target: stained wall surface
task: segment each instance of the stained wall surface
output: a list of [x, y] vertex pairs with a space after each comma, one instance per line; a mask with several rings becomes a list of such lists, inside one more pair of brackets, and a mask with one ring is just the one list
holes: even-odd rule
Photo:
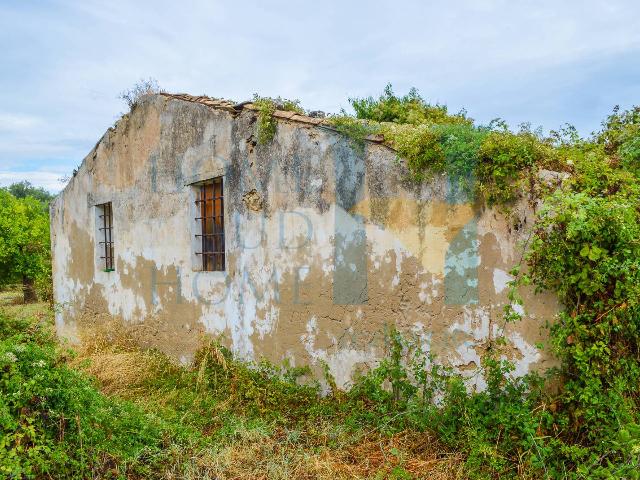
[[[142, 346], [158, 348], [184, 363], [190, 362], [204, 335], [219, 336], [241, 357], [320, 367], [326, 361], [339, 386], [347, 387], [355, 371], [368, 369], [384, 354], [392, 327], [420, 344], [422, 350], [466, 375], [471, 388], [486, 385], [476, 370], [490, 337], [505, 331], [508, 342], [503, 354], [515, 362], [517, 375], [549, 366], [554, 360], [533, 345], [547, 338], [541, 327], [558, 309], [554, 297], [526, 292], [523, 321], [505, 326], [502, 318], [510, 277], [507, 272], [521, 260], [521, 242], [526, 239], [531, 212], [524, 205], [508, 217], [477, 202], [456, 188], [456, 180], [441, 176], [420, 185], [411, 181], [404, 166], [393, 151], [378, 142], [367, 142], [363, 151], [336, 132], [316, 120], [279, 112], [276, 138], [268, 145], [256, 144], [256, 112], [249, 106], [237, 109], [164, 95], [149, 95], [104, 135], [51, 207], [56, 325], [60, 335], [78, 343], [104, 325], [118, 325]], [[223, 175], [226, 249], [226, 271], [203, 273], [197, 250], [196, 182]], [[97, 205], [112, 202], [115, 270], [107, 273], [101, 265]]]

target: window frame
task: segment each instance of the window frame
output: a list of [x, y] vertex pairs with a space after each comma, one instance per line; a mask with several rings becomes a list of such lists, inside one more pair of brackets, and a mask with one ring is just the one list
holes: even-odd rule
[[98, 243], [98, 259], [102, 267], [102, 271], [107, 272], [111, 272], [115, 271], [115, 254], [113, 236], [113, 206], [111, 201], [96, 205], [98, 212], [98, 234], [100, 235]]
[[195, 191], [195, 246], [195, 255], [199, 260], [201, 272], [226, 272], [226, 242], [224, 204], [224, 176], [215, 176], [191, 185]]

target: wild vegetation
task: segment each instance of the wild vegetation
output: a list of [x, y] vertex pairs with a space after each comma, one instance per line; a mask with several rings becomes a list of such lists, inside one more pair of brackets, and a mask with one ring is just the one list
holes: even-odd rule
[[[493, 401], [498, 413], [503, 405], [509, 413], [493, 424], [485, 422], [471, 430], [473, 439], [485, 438], [490, 441], [470, 451], [472, 459], [476, 453], [494, 451], [480, 462], [500, 472], [501, 457], [524, 460], [532, 470], [549, 477], [640, 478], [640, 303], [640, 107], [621, 112], [617, 107], [605, 121], [601, 131], [583, 140], [570, 125], [547, 136], [524, 125], [513, 133], [501, 120], [479, 127], [462, 112], [450, 115], [445, 106], [427, 104], [413, 89], [407, 96], [397, 97], [389, 85], [378, 99], [351, 99], [356, 115], [335, 117], [335, 126], [362, 143], [363, 134], [380, 133], [405, 161], [416, 180], [444, 172], [462, 188], [471, 188], [478, 200], [507, 208], [525, 192], [530, 192], [533, 206], [542, 201], [525, 260], [527, 269], [515, 268], [518, 280], [513, 286], [533, 283], [538, 289], [554, 291], [565, 308], [556, 319], [550, 319], [550, 333], [561, 367], [548, 375], [560, 387], [555, 395], [539, 395], [540, 379], [527, 378], [515, 383], [497, 375], [498, 394]], [[566, 175], [561, 188], [547, 188], [540, 172], [547, 169]], [[485, 367], [489, 377], [509, 366], [489, 362]], [[518, 316], [508, 307], [506, 317], [514, 321]], [[496, 418], [489, 411], [485, 419]]]
[[36, 291], [47, 300], [51, 300], [51, 268], [50, 264], [49, 217], [48, 206], [52, 196], [42, 188], [35, 188], [27, 182], [20, 182], [0, 190], [0, 288], [19, 283], [23, 286], [24, 302], [36, 301]]
[[[451, 114], [445, 106], [429, 104], [414, 91], [398, 97], [389, 86], [379, 98], [351, 99], [355, 114], [331, 117], [332, 125], [351, 139], [357, 153], [367, 148], [366, 135], [380, 134], [398, 153], [417, 182], [443, 173], [479, 203], [508, 208], [516, 201], [530, 201], [538, 214], [522, 265], [515, 267], [510, 301], [517, 305], [519, 286], [528, 285], [556, 293], [563, 307], [557, 318], [549, 318], [549, 332], [560, 366], [542, 376], [510, 377], [513, 366], [499, 357], [503, 338], [493, 338], [481, 369], [489, 385], [485, 392], [468, 392], [461, 378], [420, 353], [420, 348], [392, 331], [387, 356], [377, 367], [359, 376], [348, 393], [332, 388], [324, 395], [305, 369], [241, 363], [217, 342], [204, 343], [192, 368], [177, 367], [159, 352], [138, 350], [123, 337], [104, 342], [100, 333], [76, 354], [57, 344], [50, 331], [49, 314], [4, 307], [0, 321], [0, 471], [15, 478], [511, 478], [640, 478], [640, 108], [613, 111], [596, 134], [582, 139], [570, 125], [548, 135], [524, 125], [514, 131], [498, 120], [479, 126], [463, 112]], [[276, 129], [273, 113], [281, 100], [257, 99], [261, 142], [271, 141]], [[5, 208], [15, 209], [16, 198], [4, 191]], [[505, 320], [519, 321], [513, 306], [506, 306]], [[549, 186], [547, 172], [558, 180]], [[291, 102], [288, 108], [298, 111], [299, 103]]]
[[414, 422], [407, 417], [408, 396], [399, 403], [380, 385], [392, 365], [384, 365], [357, 390], [322, 397], [318, 383], [308, 378], [306, 369], [278, 367], [265, 363], [249, 364], [235, 360], [229, 351], [214, 342], [204, 344], [191, 368], [179, 367], [158, 351], [142, 351], [112, 328], [107, 335], [99, 332], [75, 353], [57, 343], [51, 328], [51, 311], [41, 304], [5, 305], [14, 300], [6, 292], [0, 318], [0, 478], [84, 478], [250, 479], [421, 478], [458, 478], [462, 473], [461, 455], [442, 445], [430, 431], [409, 428]]
[[287, 111], [292, 111], [301, 114], [305, 113], [297, 100], [289, 100], [279, 97], [275, 98], [265, 97], [261, 97], [255, 94], [252, 102], [258, 109], [258, 116], [257, 135], [258, 143], [262, 144], [266, 144], [272, 141], [276, 133], [277, 123], [273, 115], [276, 110]]
[[141, 79], [131, 88], [123, 91], [119, 94], [118, 98], [125, 102], [125, 103], [129, 109], [133, 109], [144, 96], [159, 93], [163, 91], [156, 79], [150, 77], [147, 79]]

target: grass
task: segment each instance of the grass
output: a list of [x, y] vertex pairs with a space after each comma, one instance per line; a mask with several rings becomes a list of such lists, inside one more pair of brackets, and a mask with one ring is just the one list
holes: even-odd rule
[[[392, 349], [369, 373], [356, 379], [350, 392], [335, 391], [325, 396], [306, 368], [279, 367], [266, 363], [244, 363], [215, 341], [204, 341], [191, 367], [180, 366], [158, 351], [138, 349], [116, 324], [105, 325], [73, 351], [55, 338], [50, 307], [42, 304], [21, 305], [15, 294], [0, 293], [0, 478], [131, 479], [481, 479], [514, 478], [525, 479], [640, 478], [637, 473], [640, 427], [627, 423], [612, 443], [595, 447], [577, 443], [570, 435], [570, 424], [557, 412], [555, 392], [545, 392], [542, 378], [534, 376], [518, 380], [508, 380], [509, 364], [490, 358], [485, 363], [488, 391], [468, 393], [461, 378], [434, 363], [427, 369], [419, 349], [413, 349], [396, 333], [391, 336]], [[594, 468], [604, 454], [609, 465], [594, 472]]]
[[[80, 349], [70, 353], [67, 346], [54, 345], [51, 308], [43, 304], [22, 305], [16, 292], [0, 292], [0, 315], [15, 327], [17, 334], [3, 333], [4, 346], [9, 349], [26, 340], [56, 351], [45, 358], [51, 364], [43, 381], [50, 390], [61, 382], [47, 382], [48, 376], [65, 379], [63, 384], [89, 392], [84, 408], [75, 412], [76, 421], [47, 423], [52, 407], [45, 408], [31, 398], [14, 411], [17, 425], [35, 425], [41, 439], [0, 449], [0, 468], [26, 469], [13, 478], [49, 478], [55, 467], [54, 477], [83, 478], [246, 479], [447, 479], [464, 478], [463, 456], [444, 447], [432, 434], [409, 429], [386, 432], [378, 426], [355, 421], [337, 397], [320, 397], [314, 383], [300, 384], [304, 371], [275, 372], [274, 367], [264, 364], [251, 366], [235, 361], [229, 353], [214, 343], [204, 344], [193, 367], [178, 366], [158, 351], [138, 349], [117, 331], [99, 332]], [[29, 459], [28, 452], [39, 447], [39, 441], [53, 452], [44, 467], [36, 462], [11, 463], [11, 451]], [[90, 425], [94, 431], [80, 434], [81, 425]], [[64, 403], [60, 419], [65, 419], [70, 406]], [[68, 432], [75, 423], [78, 431], [75, 438]], [[0, 370], [10, 380], [12, 370]]]

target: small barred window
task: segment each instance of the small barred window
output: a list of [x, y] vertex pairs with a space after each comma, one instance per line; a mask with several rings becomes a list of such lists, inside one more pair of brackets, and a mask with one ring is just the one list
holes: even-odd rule
[[111, 201], [97, 206], [99, 214], [98, 228], [100, 239], [98, 243], [99, 247], [100, 258], [104, 271], [109, 272], [114, 271], [114, 253], [113, 230], [113, 219], [112, 206]]
[[198, 215], [196, 222], [200, 227], [196, 236], [200, 250], [195, 253], [202, 258], [202, 271], [225, 271], [225, 251], [223, 181], [222, 176], [205, 181], [198, 185], [198, 193], [196, 203]]

